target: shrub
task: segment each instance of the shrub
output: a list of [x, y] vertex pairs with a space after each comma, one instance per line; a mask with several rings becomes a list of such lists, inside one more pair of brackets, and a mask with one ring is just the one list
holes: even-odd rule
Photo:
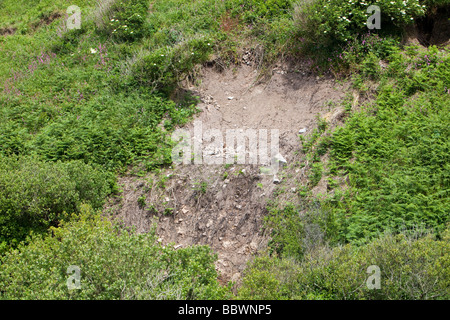
[[[307, 41], [325, 45], [332, 44], [336, 41], [341, 42], [345, 42], [349, 40], [356, 34], [361, 33], [365, 33], [368, 29], [366, 25], [367, 20], [371, 14], [365, 12], [371, 3], [363, 1], [351, 0], [347, 1], [341, 0], [316, 0], [312, 2], [302, 2], [296, 5], [296, 15], [300, 34], [303, 31]], [[388, 0], [382, 0], [375, 3], [380, 7], [381, 13], [382, 29], [393, 25], [399, 27], [412, 23], [413, 19], [424, 14], [424, 7], [420, 5], [418, 0], [411, 0], [407, 1], [397, 0], [392, 1]]]
[[166, 47], [151, 51], [146, 55], [142, 55], [141, 60], [137, 61], [133, 67], [133, 75], [134, 79], [138, 84], [148, 86], [155, 90], [160, 90], [171, 91], [178, 82], [182, 80], [191, 73], [196, 65], [207, 61], [212, 51], [213, 44], [211, 39], [202, 37], [200, 38], [195, 38], [183, 41], [172, 47]]
[[[372, 13], [366, 13], [367, 8], [373, 3], [356, 0], [345, 1], [341, 0], [303, 0], [294, 4], [294, 12], [293, 16], [294, 26], [290, 42], [291, 51], [295, 54], [303, 54], [310, 59], [310, 65], [315, 68], [324, 71], [329, 68], [337, 75], [343, 68], [344, 70], [354, 66], [362, 60], [367, 52], [371, 51], [381, 59], [386, 55], [379, 51], [385, 51], [383, 42], [375, 38], [367, 39], [367, 34], [378, 34], [382, 39], [400, 35], [409, 24], [413, 23], [415, 17], [421, 17], [425, 12], [425, 6], [420, 5], [418, 0], [398, 1], [381, 0], [376, 3], [381, 9], [381, 30], [374, 29], [370, 30], [366, 27], [367, 20]], [[375, 41], [379, 43], [368, 44]], [[388, 40], [387, 44], [392, 47]]]
[[55, 226], [71, 212], [79, 212], [80, 206], [83, 202], [91, 204], [95, 208], [101, 208], [105, 198], [114, 188], [115, 180], [111, 175], [78, 161], [50, 163], [41, 162], [32, 158], [10, 158], [0, 157], [0, 211], [0, 252], [11, 246], [15, 246], [27, 236], [30, 231], [43, 232], [50, 226]]
[[[260, 257], [250, 264], [247, 269], [237, 296], [246, 299], [268, 299], [272, 297], [288, 299], [341, 299], [359, 300], [374, 299], [378, 300], [415, 299], [440, 299], [447, 300], [450, 296], [450, 234], [448, 229], [441, 235], [442, 239], [434, 239], [430, 235], [416, 238], [387, 234], [360, 248], [354, 247], [349, 245], [335, 248], [320, 247], [304, 256], [299, 262], [288, 259], [270, 258], [266, 256]], [[369, 276], [367, 270], [370, 265], [378, 266], [380, 270], [380, 289], [369, 289], [366, 284]]]
[[[162, 247], [156, 240], [154, 227], [149, 233], [139, 234], [118, 225], [114, 225], [84, 204], [80, 214], [57, 228], [53, 227], [47, 236], [33, 236], [27, 246], [21, 245], [1, 258], [0, 283], [0, 299], [95, 299], [104, 300], [127, 299], [222, 299], [230, 297], [229, 289], [218, 285], [214, 262], [216, 258], [207, 246], [197, 246], [176, 250], [171, 246]], [[80, 268], [80, 289], [67, 289], [67, 268], [73, 265]]]
[[142, 38], [146, 33], [148, 29], [145, 23], [149, 4], [148, 0], [102, 0], [99, 3], [95, 13], [94, 14], [97, 27], [104, 32], [106, 32], [118, 40], [131, 41]]

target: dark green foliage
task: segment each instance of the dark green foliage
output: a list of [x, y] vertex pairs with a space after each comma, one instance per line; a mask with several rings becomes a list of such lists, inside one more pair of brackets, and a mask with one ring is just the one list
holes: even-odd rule
[[78, 212], [82, 202], [88, 203], [97, 209], [102, 207], [105, 198], [115, 187], [115, 178], [111, 175], [80, 161], [45, 163], [32, 158], [10, 158], [0, 157], [0, 252], [11, 246], [15, 246], [27, 236], [30, 231], [42, 232], [52, 225], [56, 225], [63, 219], [67, 218], [67, 213]]
[[288, 256], [299, 258], [303, 255], [303, 250], [301, 242], [304, 236], [304, 225], [299, 212], [294, 206], [288, 205], [282, 210], [278, 210], [274, 208], [270, 210], [265, 219], [266, 226], [272, 229], [271, 235], [271, 239], [269, 243], [270, 253], [279, 255]]
[[291, 258], [301, 260], [304, 254], [334, 238], [339, 229], [333, 212], [328, 207], [324, 206], [317, 202], [310, 205], [304, 208], [298, 208], [291, 204], [286, 205], [283, 209], [270, 208], [268, 215], [265, 218], [265, 227], [271, 230], [271, 239], [268, 245], [270, 254], [286, 258]]

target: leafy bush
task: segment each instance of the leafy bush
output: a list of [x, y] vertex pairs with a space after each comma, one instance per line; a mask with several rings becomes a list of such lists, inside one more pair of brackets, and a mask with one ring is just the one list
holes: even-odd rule
[[115, 187], [115, 179], [109, 174], [78, 161], [50, 163], [41, 162], [31, 158], [10, 158], [0, 157], [0, 211], [0, 252], [10, 246], [14, 246], [25, 238], [30, 231], [43, 232], [50, 226], [55, 226], [63, 219], [67, 218], [67, 213], [79, 212], [81, 203], [89, 203], [95, 208], [101, 208], [105, 198]]
[[[349, 246], [330, 248], [320, 247], [304, 256], [303, 260], [297, 261], [286, 259], [271, 258], [267, 256], [258, 257], [247, 269], [237, 297], [244, 299], [269, 299], [273, 298], [282, 299], [337, 299], [364, 300], [368, 299], [383, 300], [404, 299], [408, 300], [417, 299], [450, 299], [450, 233], [448, 229], [442, 235], [442, 239], [435, 239], [431, 236], [412, 238], [401, 235], [395, 236], [388, 234], [360, 248]], [[369, 289], [366, 284], [370, 275], [366, 272], [370, 265], [378, 266], [380, 270], [380, 289]]]
[[[230, 297], [230, 290], [218, 284], [214, 262], [216, 258], [207, 246], [194, 246], [189, 248], [176, 250], [171, 246], [162, 247], [156, 240], [154, 229], [144, 234], [137, 234], [133, 231], [112, 224], [86, 205], [81, 205], [81, 215], [73, 217], [69, 223], [64, 223], [58, 228], [53, 227], [47, 236], [33, 236], [27, 245], [21, 245], [1, 258], [0, 283], [0, 299], [147, 299], [222, 299]], [[73, 265], [80, 268], [80, 289], [67, 289], [67, 268]]]
[[193, 70], [196, 65], [207, 61], [212, 51], [213, 42], [210, 38], [195, 38], [181, 42], [173, 47], [160, 48], [151, 52], [145, 56], [133, 66], [133, 75], [134, 79], [137, 83], [149, 86], [153, 89], [169, 91]]
[[109, 1], [101, 0], [96, 13], [97, 26], [103, 31], [111, 35], [118, 40], [132, 41], [141, 38], [148, 33], [148, 27], [145, 22], [148, 10], [149, 2], [148, 0], [117, 0]]
[[[371, 14], [367, 13], [367, 9], [372, 3], [363, 1], [351, 0], [347, 1], [341, 0], [316, 0], [312, 2], [303, 2], [298, 4], [296, 8], [297, 12], [298, 29], [299, 33], [304, 35], [305, 40], [309, 42], [325, 45], [333, 44], [335, 41], [340, 42], [345, 42], [351, 39], [355, 35], [364, 33], [369, 30], [366, 25], [367, 20]], [[380, 7], [381, 13], [382, 29], [388, 27], [392, 24], [396, 26], [401, 27], [412, 22], [414, 18], [424, 14], [424, 7], [420, 5], [418, 0], [410, 0], [406, 1], [398, 0], [380, 0], [375, 4]]]
[[303, 0], [295, 4], [293, 16], [294, 24], [289, 43], [291, 54], [296, 55], [300, 54], [305, 56], [309, 65], [319, 72], [329, 71], [339, 76], [342, 72], [353, 71], [369, 51], [374, 53], [378, 58], [383, 59], [398, 47], [399, 41], [391, 38], [399, 37], [408, 25], [414, 22], [414, 18], [425, 14], [425, 6], [419, 4], [418, 0], [405, 1], [399, 0], [392, 1], [386, 0], [379, 1], [375, 3], [381, 9], [381, 30], [375, 29], [371, 30], [366, 26], [367, 20], [372, 13], [367, 13], [367, 8], [374, 3], [356, 0]]

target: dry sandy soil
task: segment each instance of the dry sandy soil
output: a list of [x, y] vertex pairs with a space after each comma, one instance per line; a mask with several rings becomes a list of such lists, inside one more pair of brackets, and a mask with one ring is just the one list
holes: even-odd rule
[[[261, 174], [259, 164], [226, 165], [180, 164], [157, 174], [150, 174], [146, 177], [122, 176], [119, 181], [123, 188], [122, 197], [112, 200], [108, 207], [109, 212], [129, 225], [136, 226], [138, 232], [148, 232], [153, 220], [157, 220], [159, 241], [164, 244], [174, 243], [176, 248], [199, 244], [209, 245], [218, 256], [216, 266], [222, 281], [234, 280], [237, 284], [247, 262], [255, 253], [266, 248], [270, 235], [262, 229], [266, 204], [276, 186], [273, 175]], [[327, 117], [337, 113], [324, 105], [330, 102], [339, 102], [347, 88], [331, 79], [323, 79], [277, 65], [269, 82], [256, 83], [257, 74], [252, 66], [244, 65], [236, 69], [219, 72], [214, 67], [202, 68], [200, 85], [187, 88], [202, 98], [199, 107], [202, 111], [194, 119], [202, 121], [203, 132], [208, 129], [218, 129], [225, 135], [225, 129], [278, 129], [280, 134], [279, 150], [288, 163], [296, 160], [293, 152], [299, 148], [299, 129], [306, 128], [306, 135], [315, 125], [317, 114]], [[193, 122], [183, 128], [193, 133]], [[145, 195], [145, 205], [139, 203], [138, 198]]]

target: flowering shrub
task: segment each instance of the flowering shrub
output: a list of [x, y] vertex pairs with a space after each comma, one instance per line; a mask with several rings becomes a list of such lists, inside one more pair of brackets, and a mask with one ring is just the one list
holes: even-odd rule
[[326, 43], [337, 41], [344, 42], [350, 39], [354, 34], [364, 32], [368, 30], [366, 25], [368, 18], [374, 13], [367, 13], [367, 8], [371, 5], [376, 5], [380, 7], [381, 13], [381, 29], [392, 26], [401, 27], [412, 22], [414, 18], [423, 15], [425, 11], [425, 5], [420, 5], [418, 0], [376, 0], [374, 3], [367, 0], [317, 0], [308, 5], [301, 5], [297, 8], [298, 14], [305, 19], [298, 19], [299, 25], [299, 32], [304, 33], [308, 41]]
[[141, 38], [145, 32], [145, 18], [147, 14], [148, 4], [148, 0], [122, 0], [114, 3], [111, 9], [111, 13], [109, 16], [109, 20], [107, 23], [107, 30], [117, 39], [131, 41]]

